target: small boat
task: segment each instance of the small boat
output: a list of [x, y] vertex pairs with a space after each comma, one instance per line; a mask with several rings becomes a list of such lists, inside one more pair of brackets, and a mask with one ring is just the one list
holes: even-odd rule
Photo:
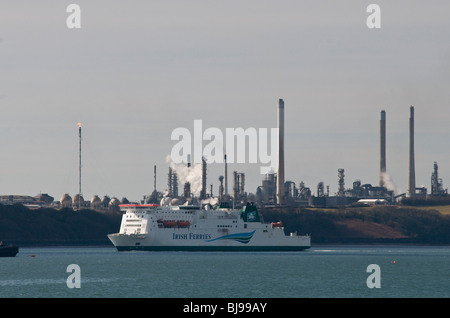
[[17, 254], [19, 250], [19, 248], [15, 245], [11, 245], [13, 244], [8, 245], [2, 244], [4, 243], [0, 241], [0, 257], [15, 257]]

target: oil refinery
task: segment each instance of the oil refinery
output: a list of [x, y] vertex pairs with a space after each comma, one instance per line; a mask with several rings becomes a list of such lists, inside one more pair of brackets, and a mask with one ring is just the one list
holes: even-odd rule
[[[395, 194], [390, 182], [387, 170], [386, 141], [386, 111], [382, 110], [380, 114], [380, 156], [379, 179], [377, 185], [365, 183], [358, 179], [352, 182], [352, 187], [345, 187], [345, 169], [340, 167], [337, 171], [337, 182], [338, 190], [335, 195], [330, 195], [329, 185], [325, 186], [323, 182], [319, 182], [316, 189], [308, 188], [302, 180], [297, 184], [285, 177], [284, 142], [284, 99], [279, 99], [277, 111], [278, 145], [278, 171], [264, 175], [261, 185], [256, 188], [254, 192], [247, 192], [245, 186], [245, 172], [233, 171], [231, 180], [232, 192], [228, 193], [228, 166], [226, 154], [224, 156], [224, 174], [218, 178], [218, 197], [213, 196], [213, 184], [210, 185], [210, 192], [208, 193], [206, 187], [207, 181], [207, 165], [204, 159], [202, 162], [201, 175], [197, 174], [202, 183], [201, 195], [196, 199], [190, 191], [190, 184], [185, 182], [183, 195], [178, 196], [178, 181], [177, 174], [173, 168], [169, 168], [168, 179], [168, 191], [162, 193], [156, 192], [156, 180], [152, 195], [145, 197], [144, 201], [148, 203], [169, 204], [189, 204], [193, 202], [213, 205], [219, 203], [227, 202], [229, 206], [239, 207], [244, 205], [248, 202], [253, 202], [259, 206], [294, 206], [333, 207], [353, 204], [376, 205], [394, 204], [407, 197], [423, 198], [433, 196], [448, 196], [448, 190], [443, 188], [443, 181], [438, 175], [438, 165], [435, 161], [431, 179], [431, 193], [427, 195], [427, 187], [416, 187], [415, 179], [414, 128], [414, 107], [410, 106], [409, 131], [409, 148], [408, 189], [406, 193]], [[181, 169], [192, 169], [189, 164]], [[154, 171], [156, 179], [156, 165]]]
[[[253, 191], [246, 192], [246, 174], [241, 171], [228, 172], [227, 153], [223, 157], [223, 175], [218, 176], [218, 195], [214, 196], [213, 191], [214, 184], [210, 183], [208, 188], [207, 177], [207, 161], [202, 157], [201, 164], [191, 164], [189, 154], [187, 164], [176, 164], [170, 163], [167, 176], [167, 188], [163, 191], [157, 191], [156, 175], [157, 169], [155, 164], [153, 171], [154, 175], [153, 192], [149, 195], [145, 195], [140, 203], [150, 203], [163, 205], [180, 205], [185, 204], [208, 205], [212, 207], [219, 204], [237, 208], [244, 206], [248, 201], [260, 206], [290, 206], [333, 207], [353, 204], [378, 205], [395, 204], [405, 198], [423, 198], [448, 196], [448, 190], [444, 189], [443, 182], [438, 173], [438, 163], [434, 162], [431, 177], [431, 190], [428, 195], [426, 187], [416, 187], [415, 172], [414, 127], [414, 107], [410, 105], [409, 130], [409, 159], [407, 192], [396, 194], [390, 183], [387, 167], [386, 142], [386, 111], [382, 110], [380, 114], [379, 149], [379, 179], [376, 185], [365, 183], [358, 179], [351, 182], [352, 187], [346, 187], [345, 168], [337, 168], [337, 191], [334, 195], [330, 195], [330, 186], [321, 181], [313, 188], [309, 187], [302, 181], [296, 183], [285, 176], [285, 139], [284, 112], [285, 104], [283, 99], [279, 99], [277, 110], [278, 146], [277, 153], [278, 163], [277, 172], [273, 171], [264, 175], [260, 185]], [[131, 203], [124, 197], [120, 200], [116, 197], [109, 198], [106, 194], [101, 200], [98, 195], [94, 195], [90, 200], [85, 200], [82, 195], [81, 170], [81, 123], [78, 123], [79, 131], [79, 191], [72, 198], [68, 193], [64, 193], [59, 200], [55, 201], [53, 197], [47, 194], [39, 194], [33, 197], [24, 195], [0, 195], [0, 204], [11, 204], [20, 203], [30, 207], [49, 206], [60, 208], [118, 210], [118, 204]], [[230, 190], [228, 184], [233, 185]]]

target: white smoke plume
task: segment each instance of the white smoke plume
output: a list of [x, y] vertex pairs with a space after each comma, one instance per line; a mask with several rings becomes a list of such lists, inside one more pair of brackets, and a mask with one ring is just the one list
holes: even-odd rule
[[193, 164], [189, 167], [187, 167], [187, 164], [175, 164], [172, 160], [170, 154], [166, 158], [166, 162], [168, 162], [173, 171], [177, 174], [179, 189], [179, 193], [183, 192], [184, 183], [189, 182], [190, 186], [191, 193], [195, 195], [195, 196], [199, 196], [201, 192], [202, 186], [202, 164]]
[[389, 190], [394, 192], [394, 194], [398, 193], [397, 190], [398, 190], [397, 187], [392, 180], [390, 176], [387, 172], [383, 172], [382, 174], [381, 172], [381, 178], [383, 182], [385, 188]]

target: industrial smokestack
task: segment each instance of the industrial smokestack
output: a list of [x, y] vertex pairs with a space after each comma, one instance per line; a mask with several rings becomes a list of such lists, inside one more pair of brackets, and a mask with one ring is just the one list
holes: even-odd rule
[[220, 185], [219, 188], [219, 201], [222, 201], [224, 196], [224, 190], [223, 181], [224, 177], [223, 176], [219, 176]]
[[410, 119], [409, 124], [410, 132], [409, 130], [410, 136], [409, 157], [409, 177], [408, 184], [407, 197], [411, 197], [415, 195], [415, 187], [416, 189], [415, 180], [415, 168], [414, 147], [414, 108], [412, 105], [410, 108]]
[[168, 170], [168, 193], [169, 191], [168, 195], [170, 196], [173, 196], [173, 172], [171, 167], [169, 167]]
[[156, 165], [154, 165], [154, 191], [156, 191]]
[[386, 171], [386, 115], [385, 110], [381, 110], [380, 127], [380, 171], [379, 182], [379, 186], [382, 187], [385, 185], [384, 179]]
[[206, 199], [206, 161], [204, 157], [202, 157], [202, 187], [200, 195], [201, 200], [202, 199]]
[[[186, 181], [184, 185], [184, 190], [183, 195], [185, 199], [186, 199], [190, 198], [191, 194], [191, 189], [190, 182]], [[189, 153], [187, 156], [187, 167], [190, 168], [191, 166], [191, 158]]]
[[81, 129], [81, 123], [78, 123], [79, 131], [79, 188], [78, 205], [78, 209], [82, 208], [81, 207], [82, 190], [81, 185], [82, 185], [81, 178], [81, 170], [82, 166], [81, 159], [81, 144], [82, 140]]
[[227, 157], [225, 153], [224, 158], [224, 189], [226, 199], [228, 196], [228, 188], [227, 183], [228, 179], [227, 174]]
[[277, 201], [279, 205], [285, 204], [284, 181], [284, 103], [283, 99], [279, 99], [278, 112], [278, 161], [277, 184]]

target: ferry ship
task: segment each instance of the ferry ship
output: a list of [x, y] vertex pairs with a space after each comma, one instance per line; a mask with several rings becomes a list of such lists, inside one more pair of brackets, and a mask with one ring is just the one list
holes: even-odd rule
[[270, 223], [263, 223], [255, 205], [249, 203], [241, 210], [231, 209], [219, 206], [215, 209], [203, 209], [199, 206], [186, 205], [164, 206], [149, 204], [123, 204], [119, 206], [124, 213], [122, 219], [119, 233], [109, 234], [109, 238], [118, 251], [142, 250], [147, 251], [298, 251], [311, 248], [310, 235], [299, 235], [292, 233], [286, 236], [282, 222]]

